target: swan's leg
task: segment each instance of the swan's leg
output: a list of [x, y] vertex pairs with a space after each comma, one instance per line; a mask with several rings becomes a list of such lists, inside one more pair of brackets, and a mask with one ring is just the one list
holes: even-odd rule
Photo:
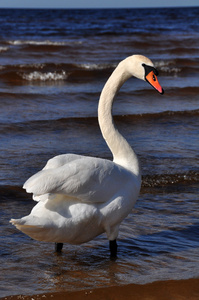
[[61, 252], [61, 251], [63, 247], [63, 243], [55, 243], [55, 252]]
[[116, 239], [111, 241], [110, 239], [109, 243], [110, 255], [112, 258], [116, 258], [117, 256], [117, 244]]

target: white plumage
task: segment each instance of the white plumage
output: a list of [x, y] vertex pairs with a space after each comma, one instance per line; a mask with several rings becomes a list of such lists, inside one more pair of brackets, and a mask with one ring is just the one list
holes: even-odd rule
[[88, 157], [72, 154], [63, 154], [50, 159], [42, 170], [34, 175], [25, 182], [24, 187], [28, 193], [33, 193], [33, 199], [39, 202], [32, 210], [30, 214], [20, 219], [12, 219], [11, 223], [24, 233], [37, 240], [49, 242], [79, 244], [89, 241], [105, 231], [110, 242], [116, 239], [118, 235], [119, 226], [122, 221], [131, 211], [138, 197], [141, 183], [141, 178], [139, 164], [137, 157], [130, 146], [117, 130], [114, 125], [111, 113], [113, 100], [120, 87], [129, 77], [134, 76], [144, 80], [146, 74], [145, 65], [149, 66], [153, 68], [152, 62], [143, 56], [138, 55], [134, 55], [121, 62], [112, 74], [106, 84], [101, 94], [99, 104], [98, 115], [99, 123], [103, 136], [107, 143], [113, 155], [113, 161], [92, 157]]

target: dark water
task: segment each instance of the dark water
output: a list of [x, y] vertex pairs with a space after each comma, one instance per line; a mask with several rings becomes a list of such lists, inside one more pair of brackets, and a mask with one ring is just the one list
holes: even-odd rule
[[[198, 202], [199, 172], [198, 157], [199, 77], [199, 8], [170, 9], [78, 10], [0, 10], [0, 102], [1, 106], [0, 121], [0, 156], [1, 174], [0, 223], [1, 227], [0, 246], [0, 262], [1, 268], [0, 297], [19, 293], [26, 294], [60, 291], [65, 291], [137, 283], [145, 283], [158, 280], [199, 278], [199, 213]], [[56, 256], [53, 252], [54, 245], [35, 241], [16, 230], [9, 222], [10, 217], [18, 218], [27, 214], [35, 203], [21, 188], [25, 180], [43, 167], [48, 159], [55, 155], [69, 152], [107, 158], [111, 158], [111, 154], [101, 136], [97, 120], [97, 106], [100, 92], [105, 82], [118, 62], [130, 55], [139, 53], [145, 55], [152, 59], [160, 73], [159, 80], [165, 91], [165, 95], [161, 96], [145, 83], [132, 78], [122, 87], [114, 107], [115, 122], [120, 130], [134, 148], [142, 162], [143, 184], [140, 196], [134, 210], [122, 224], [118, 242], [119, 246], [118, 260], [111, 262], [108, 256], [108, 244], [104, 234], [86, 245], [75, 247], [65, 244], [62, 256]]]

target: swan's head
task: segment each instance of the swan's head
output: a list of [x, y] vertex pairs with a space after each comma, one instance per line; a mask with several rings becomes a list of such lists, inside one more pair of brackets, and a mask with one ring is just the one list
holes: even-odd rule
[[134, 55], [127, 58], [128, 64], [128, 70], [132, 77], [133, 76], [134, 76], [142, 80], [146, 81], [161, 94], [162, 94], [165, 92], [159, 83], [157, 78], [158, 72], [155, 68], [151, 60], [144, 56], [140, 55]]

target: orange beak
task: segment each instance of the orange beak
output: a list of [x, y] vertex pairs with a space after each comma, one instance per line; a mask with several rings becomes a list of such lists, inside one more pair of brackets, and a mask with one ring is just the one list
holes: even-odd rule
[[160, 94], [164, 94], [164, 90], [163, 89], [159, 83], [157, 77], [154, 72], [153, 69], [152, 71], [148, 73], [145, 77], [146, 81], [157, 90]]

